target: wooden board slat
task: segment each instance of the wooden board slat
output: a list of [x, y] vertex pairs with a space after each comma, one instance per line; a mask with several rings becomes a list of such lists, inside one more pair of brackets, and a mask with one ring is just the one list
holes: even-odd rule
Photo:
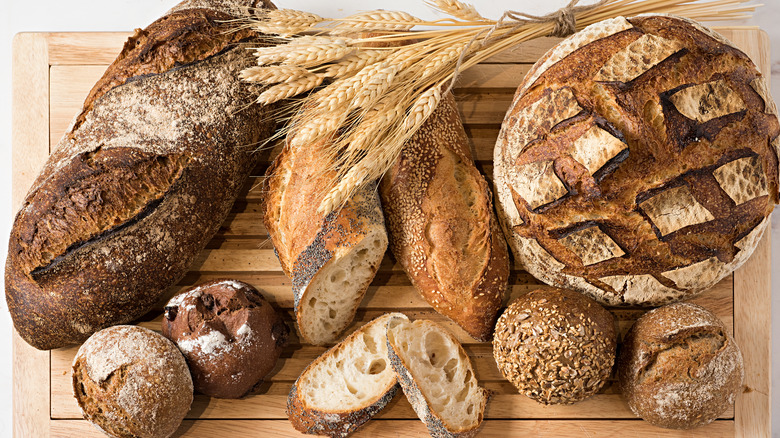
[[[594, 398], [569, 406], [544, 407], [516, 393], [510, 383], [503, 381], [493, 361], [490, 344], [478, 344], [459, 327], [433, 311], [417, 293], [392, 257], [385, 258], [348, 332], [388, 310], [402, 310], [414, 319], [423, 318], [439, 321], [465, 345], [482, 384], [494, 392], [480, 436], [534, 435], [540, 436], [735, 436], [769, 435], [769, 248], [767, 235], [746, 265], [705, 293], [692, 300], [715, 312], [735, 335], [745, 354], [747, 392], [739, 396], [735, 407], [710, 426], [684, 432], [659, 429], [633, 418], [617, 392], [613, 378]], [[56, 144], [82, 105], [84, 97], [118, 52], [128, 32], [30, 34], [16, 38], [14, 69], [14, 202], [20, 201], [49, 151], [49, 143]], [[292, 320], [293, 299], [289, 280], [281, 271], [261, 221], [262, 174], [279, 146], [269, 145], [270, 153], [266, 154], [225, 223], [181, 283], [169, 289], [154, 311], [138, 322], [142, 326], [159, 331], [162, 305], [172, 295], [194, 284], [228, 276], [260, 287], [266, 297]], [[86, 422], [79, 419], [80, 413], [71, 394], [69, 369], [76, 347], [44, 352], [33, 350], [17, 338], [15, 345], [15, 398], [15, 436], [102, 436]], [[256, 436], [258, 429], [269, 435], [297, 435], [285, 419], [286, 392], [301, 370], [325, 349], [300, 344], [296, 335], [259, 394], [240, 400], [216, 400], [197, 394], [193, 407], [177, 435], [204, 436], [230, 434], [236, 437]], [[462, 74], [455, 92], [478, 167], [490, 179], [493, 146], [516, 86], [534, 62], [559, 39], [543, 38], [505, 52]], [[376, 420], [369, 422], [356, 436], [428, 436], [404, 397], [399, 394]], [[767, 37], [755, 28], [722, 32], [754, 58], [765, 73], [768, 68]], [[507, 302], [533, 289], [540, 283], [515, 265]], [[616, 317], [619, 339], [644, 310], [637, 309], [610, 309]], [[33, 144], [35, 153], [25, 150]]]
[[[486, 438], [505, 438], [511, 436], [529, 436], [539, 438], [575, 438], [656, 437], [660, 438], [671, 437], [707, 438], [733, 436], [735, 426], [733, 421], [719, 420], [703, 427], [687, 431], [681, 431], [657, 428], [639, 420], [594, 420], [582, 421], [560, 420], [523, 420], [517, 421], [498, 420], [484, 422], [478, 436]], [[264, 436], [303, 436], [293, 429], [290, 423], [286, 420], [185, 420], [173, 436], [185, 436], [191, 438], [212, 438], [216, 436], [228, 436], [232, 438], [246, 438], [258, 436], [256, 431], [261, 431]], [[418, 438], [429, 437], [427, 430], [419, 420], [372, 420], [350, 436], [357, 437], [388, 438]], [[76, 436], [83, 438], [100, 438], [105, 437], [86, 421], [63, 420], [52, 422], [51, 436], [58, 438], [70, 438]]]

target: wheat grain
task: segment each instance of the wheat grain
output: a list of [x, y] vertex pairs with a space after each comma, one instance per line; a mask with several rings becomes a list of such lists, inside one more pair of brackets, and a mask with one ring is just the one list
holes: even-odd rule
[[441, 92], [439, 86], [433, 86], [420, 95], [411, 107], [408, 114], [403, 120], [401, 130], [404, 131], [415, 130], [419, 128], [422, 124], [435, 109], [441, 99]]
[[314, 25], [325, 20], [316, 14], [290, 9], [280, 9], [276, 10], [258, 9], [258, 14], [259, 21], [256, 21], [252, 27], [259, 32], [284, 36], [286, 37], [309, 30]]
[[273, 86], [260, 94], [257, 99], [257, 103], [264, 104], [268, 104], [297, 95], [314, 88], [320, 85], [324, 81], [324, 76], [320, 74], [314, 74], [310, 73], [294, 80]]
[[356, 30], [393, 31], [407, 31], [418, 24], [426, 23], [406, 12], [377, 10], [355, 14], [342, 19], [335, 20], [333, 26], [329, 28], [331, 32], [337, 33], [341, 31], [352, 32]]
[[298, 66], [279, 65], [277, 66], [253, 67], [243, 70], [240, 74], [241, 79], [251, 82], [255, 82], [265, 84], [271, 84], [281, 82], [289, 82], [309, 74], [307, 70]]
[[457, 61], [463, 50], [468, 46], [468, 41], [464, 41], [444, 49], [433, 55], [426, 62], [426, 64], [422, 70], [421, 78], [426, 78], [434, 76], [438, 72], [439, 72], [448, 65]]
[[[527, 20], [520, 14], [503, 18], [499, 24], [480, 15], [472, 5], [459, 0], [428, 0], [429, 4], [451, 18], [426, 22], [404, 12], [384, 11], [366, 12], [335, 20], [295, 11], [266, 12], [261, 17], [257, 27], [290, 37], [304, 28], [320, 32], [314, 36], [295, 36], [284, 46], [258, 49], [256, 55], [260, 66], [277, 63], [282, 65], [247, 69], [241, 76], [247, 80], [256, 79], [262, 83], [283, 82], [266, 90], [257, 100], [271, 102], [313, 89], [321, 84], [325, 78], [332, 79], [332, 83], [302, 99], [286, 133], [297, 143], [303, 145], [322, 144], [323, 163], [328, 172], [335, 172], [332, 186], [322, 187], [327, 194], [319, 210], [328, 212], [342, 205], [355, 191], [378, 178], [394, 163], [404, 144], [425, 121], [441, 99], [441, 88], [461, 72], [484, 60], [520, 43], [551, 34], [558, 26], [561, 14]], [[576, 29], [616, 16], [632, 16], [642, 13], [675, 13], [695, 19], [733, 19], [753, 10], [755, 6], [743, 6], [744, 0], [712, 0], [693, 3], [688, 0], [606, 0], [597, 7], [569, 10], [576, 18]], [[407, 32], [416, 25], [436, 26], [435, 30]], [[354, 38], [337, 38], [345, 34]]]
[[388, 51], [368, 50], [361, 50], [346, 57], [338, 63], [327, 66], [323, 74], [329, 78], [339, 78], [348, 76], [362, 69], [368, 65], [376, 63], [387, 57]]
[[430, 5], [444, 13], [467, 22], [481, 22], [490, 21], [478, 13], [473, 5], [455, 0], [434, 0], [426, 2]]

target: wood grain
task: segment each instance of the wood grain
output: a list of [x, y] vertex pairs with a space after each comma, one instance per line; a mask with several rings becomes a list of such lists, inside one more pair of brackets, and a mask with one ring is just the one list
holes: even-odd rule
[[[432, 311], [417, 293], [392, 257], [385, 257], [349, 331], [390, 309], [400, 309], [413, 318], [427, 318], [443, 323], [467, 348], [482, 384], [494, 392], [480, 436], [530, 435], [535, 436], [731, 436], [768, 436], [769, 426], [769, 247], [766, 235], [753, 257], [741, 269], [692, 301], [714, 311], [735, 335], [745, 354], [747, 392], [739, 397], [735, 408], [709, 426], [682, 433], [652, 427], [632, 417], [610, 380], [603, 390], [591, 399], [571, 406], [544, 407], [516, 393], [511, 385], [502, 379], [494, 364], [490, 345], [477, 343], [453, 323]], [[90, 88], [120, 50], [128, 32], [27, 34], [16, 38], [14, 65], [14, 199], [17, 206], [49, 152], [49, 144], [58, 142], [81, 105]], [[281, 271], [259, 216], [262, 175], [268, 162], [260, 163], [233, 211], [186, 277], [177, 286], [170, 288], [155, 310], [137, 323], [152, 330], [160, 329], [161, 307], [170, 296], [194, 284], [228, 276], [253, 284], [291, 320], [293, 302], [289, 280]], [[82, 419], [71, 394], [70, 365], [76, 347], [44, 352], [32, 349], [17, 337], [15, 344], [14, 383], [15, 436], [103, 436]], [[325, 349], [301, 344], [294, 334], [291, 343], [260, 393], [243, 400], [219, 400], [197, 395], [193, 407], [176, 436], [257, 436], [257, 429], [274, 436], [298, 435], [285, 419], [286, 393], [301, 370]], [[492, 174], [492, 149], [515, 88], [534, 61], [560, 39], [546, 37], [509, 50], [464, 73], [455, 91], [477, 165], [487, 175]], [[404, 397], [399, 394], [378, 417], [355, 435], [359, 436], [429, 436]], [[721, 31], [757, 61], [763, 72], [768, 70], [768, 43], [764, 34], [754, 29], [726, 30]], [[535, 288], [539, 282], [516, 266], [512, 273], [509, 301]], [[640, 309], [612, 309], [621, 336], [644, 311]], [[272, 145], [271, 157], [279, 148]]]

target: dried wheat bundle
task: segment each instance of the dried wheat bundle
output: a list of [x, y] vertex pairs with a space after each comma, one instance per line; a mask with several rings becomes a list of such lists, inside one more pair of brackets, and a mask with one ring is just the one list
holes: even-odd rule
[[[594, 23], [617, 16], [631, 16], [644, 13], [668, 13], [704, 21], [742, 19], [755, 10], [756, 5], [743, 5], [747, 0], [713, 0], [697, 3], [693, 0], [604, 0], [583, 7], [574, 0], [565, 8], [545, 16], [533, 16], [509, 10], [498, 20], [485, 19], [472, 5], [456, 0], [428, 0], [427, 4], [450, 17], [434, 21], [425, 21], [404, 12], [377, 10], [338, 19], [324, 18], [314, 14], [289, 9], [261, 10], [249, 22], [257, 31], [286, 38], [287, 44], [254, 49], [258, 65], [242, 72], [242, 79], [271, 86], [257, 97], [257, 102], [267, 104], [308, 92], [307, 96], [294, 102], [298, 106], [284, 133], [294, 148], [325, 141], [329, 144], [329, 156], [323, 158], [323, 163], [330, 163], [328, 169], [338, 171], [333, 186], [322, 188], [327, 192], [319, 211], [329, 212], [343, 204], [356, 190], [382, 176], [396, 160], [404, 144], [434, 110], [445, 89], [450, 89], [458, 73], [517, 44], [544, 36], [565, 36]], [[415, 26], [427, 26], [435, 29], [416, 32], [410, 30]]]

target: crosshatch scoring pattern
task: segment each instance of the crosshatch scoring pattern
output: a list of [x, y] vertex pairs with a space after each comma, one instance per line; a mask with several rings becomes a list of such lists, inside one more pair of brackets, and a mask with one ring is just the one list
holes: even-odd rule
[[[569, 406], [542, 406], [517, 393], [511, 384], [503, 380], [493, 360], [490, 343], [477, 343], [456, 325], [432, 310], [414, 289], [398, 263], [386, 255], [348, 333], [369, 320], [388, 311], [402, 311], [413, 319], [425, 318], [440, 322], [463, 343], [482, 385], [493, 392], [480, 436], [504, 436], [523, 433], [538, 436], [645, 434], [677, 436], [679, 432], [655, 428], [634, 417], [620, 397], [612, 379], [594, 398]], [[15, 48], [15, 119], [28, 121], [16, 125], [14, 149], [14, 193], [17, 206], [51, 146], [55, 145], [80, 107], [86, 94], [117, 53], [127, 33], [96, 33], [92, 34], [28, 34], [17, 38]], [[689, 432], [685, 436], [758, 436], [769, 428], [769, 329], [769, 275], [768, 240], [766, 236], [752, 259], [738, 272], [725, 278], [710, 290], [691, 300], [715, 312], [735, 335], [746, 358], [747, 392], [738, 398], [737, 405], [712, 424]], [[236, 278], [260, 288], [266, 298], [288, 314], [287, 323], [292, 324], [293, 297], [290, 282], [282, 273], [259, 215], [262, 175], [278, 148], [263, 152], [263, 158], [222, 227], [181, 282], [166, 293], [165, 299], [189, 286], [217, 278]], [[286, 397], [291, 385], [306, 365], [326, 349], [303, 344], [294, 336], [274, 371], [267, 378], [260, 394], [241, 400], [220, 400], [196, 395], [193, 407], [178, 433], [197, 437], [228, 433], [236, 437], [263, 435], [297, 435], [285, 417]], [[16, 401], [21, 393], [29, 395], [15, 403], [16, 434], [39, 430], [34, 436], [103, 436], [82, 418], [71, 392], [70, 366], [77, 347], [39, 353], [15, 338]], [[544, 38], [498, 56], [464, 73], [455, 92], [478, 168], [491, 180], [493, 146], [517, 85], [533, 63], [559, 39]], [[355, 435], [360, 436], [427, 436], [427, 432], [400, 391], [390, 405]], [[765, 74], [767, 67], [766, 36], [755, 29], [724, 32], [754, 59]], [[541, 284], [515, 264], [512, 268], [507, 302]], [[611, 309], [618, 322], [620, 338], [643, 311], [636, 308]], [[586, 167], [597, 169], [610, 157], [591, 156], [586, 141], [578, 147]], [[163, 301], [138, 324], [159, 332]], [[20, 151], [22, 140], [39, 145], [39, 153]], [[609, 140], [608, 133], [595, 130], [586, 134], [594, 140]], [[624, 148], [620, 142], [613, 142], [610, 154], [620, 154]], [[46, 131], [33, 125], [34, 120], [45, 121]], [[45, 79], [46, 90], [32, 90]], [[582, 229], [580, 233], [599, 234], [598, 230]], [[20, 90], [30, 93], [22, 99]]]

